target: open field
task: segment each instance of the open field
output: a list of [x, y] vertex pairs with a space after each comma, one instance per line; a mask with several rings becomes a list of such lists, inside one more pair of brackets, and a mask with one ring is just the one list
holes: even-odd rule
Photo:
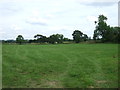
[[15, 88], [23, 88], [28, 87], [39, 88], [43, 87], [48, 88], [61, 88], [59, 87], [65, 88], [69, 87], [72, 88], [76, 88], [74, 87], [81, 88], [111, 88], [118, 87], [118, 44], [59, 44], [57, 45], [3, 45], [3, 50], [2, 54], [3, 62], [3, 88], [8, 88], [6, 87]]

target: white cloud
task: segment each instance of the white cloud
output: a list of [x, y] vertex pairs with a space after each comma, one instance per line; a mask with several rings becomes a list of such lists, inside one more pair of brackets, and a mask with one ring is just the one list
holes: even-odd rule
[[98, 20], [98, 18], [94, 16], [87, 16], [87, 20], [90, 21], [92, 21], [93, 22]]
[[0, 31], [0, 35], [2, 35], [6, 33], [4, 31]]
[[39, 10], [33, 10], [32, 12], [33, 16], [39, 16], [40, 12], [39, 14]]
[[2, 31], [2, 28], [0, 26], [0, 31]]
[[12, 24], [11, 27], [11, 29], [16, 30], [20, 30], [23, 29], [19, 26], [15, 24]]
[[38, 25], [47, 25], [48, 20], [43, 18], [37, 17], [29, 17], [26, 21], [27, 23], [35, 25], [37, 24]]
[[[52, 14], [55, 12], [59, 12], [61, 10], [55, 9], [54, 9], [47, 11], [42, 11], [37, 8], [33, 8], [31, 12], [30, 13], [32, 14], [30, 14], [33, 19], [33, 17], [36, 18], [45, 17], [46, 19], [50, 19], [55, 17], [56, 16]], [[45, 23], [47, 20], [44, 19]], [[42, 20], [43, 22], [43, 19]]]
[[63, 31], [68, 30], [72, 30], [73, 26], [51, 26], [48, 28], [52, 31], [58, 31], [63, 30], [61, 31], [65, 30]]
[[56, 16], [52, 14], [46, 14], [46, 16], [44, 17], [51, 19], [49, 18], [54, 18]]
[[77, 2], [83, 5], [88, 6], [95, 6], [99, 7], [104, 6], [111, 6], [117, 3], [118, 3], [119, 0], [76, 0]]
[[77, 0], [75, 1], [82, 2], [88, 3], [97, 2], [118, 2], [120, 0]]
[[6, 32], [2, 30], [4, 29], [0, 27], [0, 39], [3, 39], [4, 34], [6, 34]]

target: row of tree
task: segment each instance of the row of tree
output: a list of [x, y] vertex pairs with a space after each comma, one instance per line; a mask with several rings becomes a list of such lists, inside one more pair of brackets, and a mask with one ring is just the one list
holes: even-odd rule
[[49, 43], [53, 43], [51, 44], [58, 43], [62, 43], [63, 41], [64, 36], [61, 34], [54, 34], [49, 37], [44, 36], [39, 34], [38, 34], [33, 37], [38, 39], [36, 41], [39, 43], [46, 43], [44, 42]]
[[[98, 42], [98, 41], [103, 43], [107, 42], [120, 43], [120, 27], [112, 27], [109, 25], [107, 25], [106, 20], [107, 22], [107, 17], [106, 17], [103, 15], [99, 15], [98, 20], [99, 21], [95, 21], [95, 25], [96, 25], [93, 36], [93, 40], [96, 42]], [[65, 41], [74, 41], [76, 43], [87, 41], [92, 39], [90, 38], [85, 34], [79, 30], [75, 30], [72, 35], [73, 36], [73, 40], [66, 38], [61, 34], [55, 34], [48, 36], [50, 37], [43, 36], [45, 35], [38, 34], [33, 37], [36, 39], [32, 40], [24, 40], [23, 36], [22, 35], [18, 35], [18, 37], [17, 37], [15, 42], [16, 42], [20, 44], [24, 43], [22, 42], [26, 43], [24, 42], [29, 43], [49, 43], [53, 44], [58, 43], [63, 43]], [[6, 42], [14, 42], [13, 40], [9, 41]]]
[[[27, 42], [30, 43], [49, 43], [53, 44], [58, 43], [63, 43], [63, 41], [74, 41], [70, 39], [64, 37], [64, 35], [60, 34], [55, 34], [51, 35], [48, 37], [45, 36], [40, 34], [38, 34], [33, 37], [36, 39], [32, 40], [25, 41], [22, 35], [18, 35], [17, 39], [16, 37], [16, 42], [20, 44]], [[78, 43], [82, 41], [87, 41], [88, 40], [88, 36], [87, 35], [82, 33], [81, 31], [77, 30], [75, 30], [72, 35], [73, 35], [74, 40], [77, 44]]]

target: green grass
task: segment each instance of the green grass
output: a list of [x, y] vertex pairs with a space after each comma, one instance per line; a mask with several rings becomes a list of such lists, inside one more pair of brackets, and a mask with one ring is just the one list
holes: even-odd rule
[[23, 88], [27, 87], [32, 88], [43, 88], [41, 87], [50, 88], [101, 88], [117, 88], [118, 86], [118, 44], [61, 44], [57, 45], [3, 45], [3, 57], [2, 55], [3, 61], [3, 88]]

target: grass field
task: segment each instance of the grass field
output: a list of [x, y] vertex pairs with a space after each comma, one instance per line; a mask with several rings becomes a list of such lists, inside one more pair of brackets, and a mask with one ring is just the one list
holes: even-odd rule
[[8, 88], [6, 87], [15, 88], [26, 88], [24, 87], [33, 88], [43, 88], [41, 87], [48, 88], [68, 88], [66, 87], [73, 88], [113, 88], [118, 87], [118, 45], [116, 44], [60, 44], [58, 45], [3, 45], [2, 57], [3, 59], [3, 88]]

